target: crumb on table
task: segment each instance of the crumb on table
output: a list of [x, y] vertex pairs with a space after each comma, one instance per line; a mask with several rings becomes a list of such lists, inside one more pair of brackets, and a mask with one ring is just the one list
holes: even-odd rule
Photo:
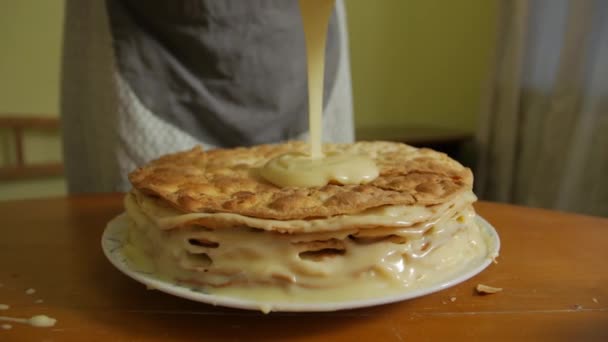
[[482, 284], [478, 284], [476, 287], [476, 289], [477, 293], [482, 294], [492, 294], [500, 292], [503, 290], [502, 288], [494, 287]]

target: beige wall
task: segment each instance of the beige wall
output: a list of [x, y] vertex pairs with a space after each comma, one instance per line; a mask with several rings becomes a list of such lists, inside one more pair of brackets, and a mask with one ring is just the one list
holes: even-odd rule
[[[482, 81], [488, 66], [489, 54], [493, 40], [496, 0], [461, 0], [457, 1], [435, 0], [346, 0], [349, 18], [354, 96], [357, 126], [395, 125], [434, 125], [474, 131]], [[60, 53], [64, 0], [0, 0], [0, 113], [58, 115], [58, 104]], [[0, 199], [33, 197], [64, 194], [65, 183], [62, 178], [20, 182], [0, 183]], [[60, 158], [59, 137], [35, 132], [28, 135], [26, 153], [32, 160], [55, 160]], [[5, 132], [0, 132], [0, 163], [11, 162], [9, 138]]]
[[479, 105], [481, 86], [488, 68], [489, 56], [494, 40], [494, 32], [497, 5], [495, 0], [383, 0], [379, 1], [357, 0], [346, 0], [349, 18], [354, 101], [358, 126], [399, 125], [438, 126], [474, 132]]
[[[58, 114], [59, 69], [63, 13], [63, 0], [47, 0], [43, 1], [31, 0], [0, 0], [0, 115], [10, 115], [24, 116], [31, 115], [54, 116]], [[65, 194], [65, 185], [62, 177], [13, 182], [0, 182], [0, 199], [36, 197]], [[32, 131], [26, 134], [25, 145], [26, 162], [58, 161], [61, 157], [59, 135]], [[13, 163], [12, 137], [5, 131], [0, 131], [0, 164]]]

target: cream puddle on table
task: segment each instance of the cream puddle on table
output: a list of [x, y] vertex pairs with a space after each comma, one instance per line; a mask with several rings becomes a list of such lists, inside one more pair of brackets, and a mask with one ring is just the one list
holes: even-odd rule
[[10, 322], [17, 323], [25, 324], [29, 325], [33, 327], [38, 327], [42, 328], [47, 327], [52, 327], [56, 324], [57, 320], [51, 317], [44, 315], [36, 315], [29, 318], [19, 318], [4, 316], [0, 316], [0, 321]]

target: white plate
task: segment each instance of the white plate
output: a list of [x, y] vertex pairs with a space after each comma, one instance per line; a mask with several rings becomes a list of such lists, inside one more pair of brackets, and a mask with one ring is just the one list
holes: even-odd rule
[[249, 310], [307, 312], [333, 311], [366, 307], [406, 300], [430, 294], [453, 286], [465, 281], [483, 271], [492, 261], [492, 256], [498, 255], [500, 244], [499, 236], [493, 227], [485, 220], [478, 216], [478, 223], [488, 236], [488, 246], [487, 257], [471, 264], [461, 272], [446, 280], [426, 287], [414, 289], [407, 289], [400, 293], [370, 299], [339, 302], [320, 302], [312, 303], [308, 302], [270, 303], [266, 302], [262, 303], [257, 301], [203, 293], [194, 289], [164, 280], [158, 278], [153, 275], [139, 272], [129, 267], [123, 252], [123, 244], [127, 236], [125, 220], [127, 219], [126, 214], [122, 214], [109, 222], [102, 236], [102, 248], [106, 256], [112, 264], [122, 272], [133, 279], [150, 287], [169, 294], [199, 302], [215, 305]]

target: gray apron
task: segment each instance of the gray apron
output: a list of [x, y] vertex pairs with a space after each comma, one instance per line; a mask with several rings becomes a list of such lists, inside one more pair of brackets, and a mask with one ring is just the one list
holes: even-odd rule
[[[305, 43], [297, 0], [159, 0], [147, 1], [125, 0], [106, 0], [118, 68], [142, 103], [161, 119], [172, 123], [195, 138], [203, 139], [208, 133], [223, 146], [251, 145], [292, 139], [307, 130], [307, 95]], [[327, 99], [335, 81], [339, 52], [339, 39], [335, 13], [330, 24], [326, 54], [325, 97]]]

